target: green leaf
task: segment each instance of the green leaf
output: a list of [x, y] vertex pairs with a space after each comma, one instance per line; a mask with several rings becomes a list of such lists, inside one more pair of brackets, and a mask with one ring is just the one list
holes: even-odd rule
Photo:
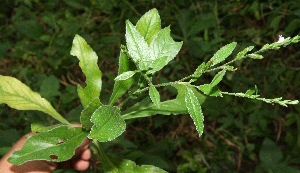
[[10, 107], [19, 110], [37, 110], [45, 113], [51, 116], [62, 123], [66, 124], [70, 123], [62, 117], [52, 106], [47, 100], [41, 97], [38, 93], [34, 92], [27, 86], [23, 83], [15, 78], [7, 76], [4, 76], [0, 75], [0, 104], [3, 104], [2, 103], [6, 104]]
[[[198, 78], [202, 75], [202, 72], [205, 68], [206, 63], [204, 62], [200, 64], [197, 68], [193, 74], [193, 77]], [[194, 82], [194, 79], [193, 80]]]
[[120, 114], [120, 110], [116, 107], [110, 106], [101, 106], [94, 112], [91, 118], [91, 120], [94, 124], [88, 136], [89, 138], [99, 140], [97, 141], [103, 142], [110, 141], [114, 139], [120, 135], [125, 131], [126, 125], [125, 121], [123, 119]]
[[83, 88], [80, 86], [78, 86], [78, 94], [85, 109], [88, 106], [90, 102], [97, 98], [99, 98], [102, 85], [102, 79], [101, 81], [102, 73], [97, 65], [98, 58], [96, 54], [83, 38], [78, 35], [76, 35], [73, 41], [73, 43], [71, 51], [71, 55], [75, 56], [80, 60], [79, 65], [81, 68], [86, 77], [86, 86], [87, 87]]
[[[43, 81], [39, 92], [42, 97], [48, 99], [46, 100], [52, 101], [55, 97], [60, 95], [59, 88], [59, 81], [56, 77], [52, 76], [47, 77], [44, 81]], [[50, 91], [52, 92], [49, 92]]]
[[33, 124], [31, 124], [31, 131], [34, 132], [38, 133], [47, 131], [56, 127], [61, 126], [61, 124], [51, 125], [53, 126], [47, 126], [43, 124], [35, 123]]
[[165, 171], [161, 169], [151, 165], [142, 165], [140, 166], [136, 165], [136, 163], [130, 160], [122, 159], [115, 157], [107, 155], [105, 153], [102, 148], [98, 145], [97, 146], [99, 155], [101, 159], [102, 165], [105, 172], [110, 173], [156, 173], [154, 172], [161, 173], [166, 173]]
[[139, 20], [136, 25], [136, 28], [139, 32], [144, 38], [149, 46], [155, 36], [161, 29], [161, 22], [160, 17], [156, 8], [153, 9], [145, 13]]
[[239, 59], [243, 57], [250, 51], [254, 48], [254, 46], [250, 46], [248, 47], [247, 47], [236, 55], [236, 59]]
[[219, 88], [215, 86], [213, 87], [212, 88], [210, 84], [203, 84], [205, 85], [201, 85], [197, 88], [205, 94], [210, 96], [221, 97], [222, 97], [222, 93], [219, 89]]
[[184, 104], [184, 101], [175, 99], [162, 102], [161, 101], [159, 107], [152, 103], [150, 99], [148, 98], [145, 99], [137, 103], [133, 106], [127, 109], [126, 111], [122, 112], [123, 113], [122, 117], [125, 119], [130, 119], [144, 117], [148, 117], [150, 116], [159, 114], [164, 115], [169, 115], [173, 114], [175, 115], [179, 114], [183, 114], [187, 113], [187, 110]]
[[150, 68], [151, 63], [153, 60], [150, 56], [150, 51], [149, 47], [144, 38], [137, 30], [133, 24], [128, 20], [126, 22], [126, 33], [125, 35], [126, 39], [126, 43], [128, 50], [128, 52], [132, 59], [137, 65], [140, 70], [146, 70]]
[[212, 58], [211, 57], [211, 61], [213, 61], [212, 67], [213, 66], [225, 60], [228, 56], [232, 54], [232, 52], [235, 48], [237, 44], [236, 42], [233, 42], [224, 46], [216, 52]]
[[[161, 69], [164, 66], [176, 56], [180, 50], [182, 45], [182, 42], [175, 42], [170, 35], [170, 27], [166, 27], [160, 31], [151, 43], [150, 46], [150, 53], [152, 58], [150, 58], [155, 60], [160, 58], [167, 57], [166, 60], [167, 61], [162, 61], [159, 68], [157, 69]], [[153, 69], [155, 69], [155, 66], [153, 65], [158, 65], [153, 63], [152, 66]]]
[[128, 72], [124, 72], [116, 77], [114, 80], [117, 81], [121, 81], [126, 80], [130, 78], [135, 74], [136, 74], [137, 71], [126, 71]]
[[196, 96], [195, 95], [193, 90], [188, 86], [186, 86], [185, 96], [185, 100], [186, 106], [190, 115], [193, 120], [196, 127], [196, 129], [198, 132], [199, 136], [201, 136], [203, 132], [204, 126], [203, 122], [204, 120], [203, 114], [201, 108], [200, 103]]
[[[167, 172], [157, 167], [150, 165], [140, 165], [142, 166], [136, 165], [136, 163], [130, 160], [115, 158], [111, 158], [111, 160], [114, 166], [114, 169], [110, 168], [106, 169], [106, 172], [110, 172], [125, 173], [167, 173]], [[118, 170], [116, 171], [110, 171], [112, 170]]]
[[267, 138], [265, 138], [262, 145], [259, 155], [259, 157], [262, 163], [266, 165], [269, 168], [273, 168], [283, 159], [283, 155], [278, 146], [271, 140]]
[[149, 95], [151, 99], [151, 100], [155, 105], [159, 107], [160, 105], [160, 95], [156, 88], [154, 86], [150, 86], [149, 89]]
[[[121, 81], [116, 81], [114, 85], [114, 88], [109, 101], [109, 104], [112, 105], [128, 90], [131, 86], [133, 84], [134, 80], [133, 78], [129, 78], [129, 79]], [[125, 53], [121, 50], [120, 52], [119, 61], [119, 67], [118, 74], [120, 74], [122, 73], [130, 70], [132, 62], [131, 62]]]
[[[168, 100], [160, 103], [159, 107], [152, 103], [150, 99], [148, 98], [145, 99], [140, 102], [137, 103], [131, 107], [126, 110], [121, 113], [123, 113], [122, 117], [125, 119], [130, 119], [142, 117], [146, 117], [159, 114], [164, 115], [171, 115], [171, 114], [175, 115], [180, 114], [184, 114], [188, 113], [187, 109], [185, 105], [185, 87], [182, 85], [172, 85], [178, 90], [178, 94], [176, 98], [177, 99]], [[201, 94], [202, 93], [196, 92], [195, 93], [196, 96], [202, 105], [203, 101], [204, 102], [206, 97]]]
[[93, 124], [91, 121], [91, 117], [94, 112], [101, 106], [103, 106], [100, 101], [98, 97], [97, 99], [93, 100], [88, 106], [87, 108], [86, 108], [81, 112], [80, 121], [82, 125], [82, 128], [86, 130], [90, 130], [92, 128]]
[[216, 86], [218, 83], [219, 85], [219, 83], [223, 78], [226, 72], [226, 70], [225, 69], [217, 73], [213, 79], [210, 84], [212, 88], [213, 87]]
[[201, 85], [197, 88], [204, 93], [204, 94], [212, 96], [222, 96], [221, 92], [216, 86], [223, 78], [226, 72], [226, 69], [223, 69], [223, 70], [216, 74], [214, 78], [213, 79], [210, 84], [207, 84]]
[[36, 134], [28, 138], [22, 149], [13, 153], [8, 160], [11, 163], [18, 165], [22, 164], [28, 161], [37, 160], [42, 160], [58, 162], [69, 160], [75, 153], [75, 149], [81, 144], [86, 137], [88, 133], [83, 132], [81, 128], [65, 125], [63, 126], [59, 126], [44, 132]]
[[148, 73], [152, 74], [160, 70], [167, 64], [168, 64], [168, 58], [169, 57], [165, 56], [154, 60], [151, 66], [152, 66], [152, 68]]
[[204, 93], [204, 94], [209, 95], [212, 89], [213, 88], [209, 85], [211, 84], [205, 84], [201, 85], [197, 88]]

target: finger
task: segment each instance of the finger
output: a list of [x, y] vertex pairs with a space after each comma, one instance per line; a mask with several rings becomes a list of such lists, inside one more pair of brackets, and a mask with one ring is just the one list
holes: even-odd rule
[[86, 161], [90, 160], [92, 156], [91, 151], [90, 149], [86, 149], [88, 150], [84, 150], [81, 155], [80, 159]]
[[89, 161], [79, 160], [78, 160], [72, 164], [72, 168], [73, 168], [78, 171], [84, 171], [88, 169], [89, 167]]

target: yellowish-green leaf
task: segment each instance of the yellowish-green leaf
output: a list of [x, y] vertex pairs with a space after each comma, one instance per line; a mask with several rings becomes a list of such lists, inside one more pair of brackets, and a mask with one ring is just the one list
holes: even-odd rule
[[7, 76], [4, 76], [0, 75], [0, 104], [4, 103], [5, 104], [6, 104], [10, 107], [19, 110], [37, 110], [45, 113], [48, 114], [54, 118], [62, 123], [69, 124], [69, 122], [62, 117], [52, 106], [47, 100], [41, 97], [38, 93], [34, 92], [26, 85], [20, 81], [15, 78]]

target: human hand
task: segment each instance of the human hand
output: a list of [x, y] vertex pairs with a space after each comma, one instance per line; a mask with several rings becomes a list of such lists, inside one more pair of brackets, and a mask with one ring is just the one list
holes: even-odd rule
[[28, 137], [34, 134], [35, 133], [30, 133], [26, 135], [25, 135], [18, 141], [16, 143], [2, 159], [1, 157], [0, 164], [0, 172], [7, 173], [50, 173], [55, 170], [58, 169], [71, 169], [79, 171], [83, 171], [88, 169], [89, 165], [89, 160], [91, 157], [91, 152], [89, 148], [88, 149], [89, 144], [89, 140], [85, 139], [80, 146], [76, 149], [75, 154], [70, 160], [64, 162], [60, 162], [56, 163], [56, 162], [43, 161], [39, 160], [31, 161], [25, 163], [21, 165], [14, 165], [8, 162], [7, 160], [12, 153], [17, 150], [20, 150], [26, 141]]

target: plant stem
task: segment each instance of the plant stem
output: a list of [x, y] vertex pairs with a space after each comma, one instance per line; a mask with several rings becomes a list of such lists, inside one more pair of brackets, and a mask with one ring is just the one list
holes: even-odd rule
[[99, 158], [102, 162], [102, 166], [104, 167], [104, 170], [110, 170], [112, 172], [116, 172], [118, 171], [115, 164], [111, 162], [111, 161], [107, 155], [106, 155], [104, 151], [101, 147], [98, 141], [94, 140], [93, 139], [93, 144], [95, 145], [98, 152]]

